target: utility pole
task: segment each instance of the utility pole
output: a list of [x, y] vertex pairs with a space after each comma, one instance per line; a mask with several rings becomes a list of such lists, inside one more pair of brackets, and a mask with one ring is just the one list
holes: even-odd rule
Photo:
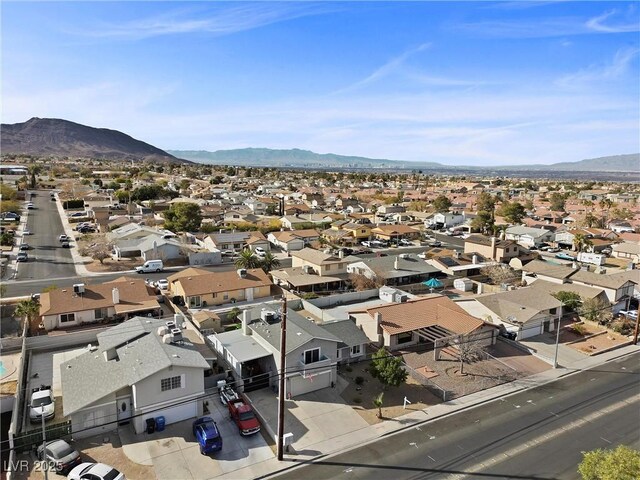
[[640, 316], [636, 316], [636, 320], [634, 332], [633, 345], [635, 345], [638, 343], [638, 339], [640, 328]]
[[554, 369], [558, 368], [558, 360], [559, 342], [560, 330], [561, 326], [561, 322], [563, 314], [562, 309], [563, 311], [564, 304], [563, 306], [562, 302], [559, 310], [558, 321], [556, 337], [555, 351], [554, 358], [553, 367]]
[[286, 332], [287, 310], [287, 299], [286, 294], [283, 297], [281, 328], [280, 357], [280, 367], [278, 409], [277, 450], [277, 459], [281, 462], [283, 459], [283, 448], [284, 426], [285, 391], [285, 377], [286, 367], [285, 363], [286, 359]]

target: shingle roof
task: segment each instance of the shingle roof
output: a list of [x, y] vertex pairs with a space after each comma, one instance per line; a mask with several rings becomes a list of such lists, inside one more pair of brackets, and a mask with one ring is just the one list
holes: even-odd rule
[[[165, 344], [156, 332], [159, 326], [164, 326], [164, 320], [155, 320], [139, 317], [135, 317], [98, 335], [98, 350], [90, 351], [61, 364], [61, 377], [64, 415], [69, 415], [125, 387], [130, 386], [156, 373], [173, 366], [207, 369], [209, 365], [204, 358], [187, 339], [178, 344]], [[116, 348], [117, 359], [106, 361], [104, 351]]]
[[473, 331], [482, 326], [484, 322], [470, 315], [446, 296], [436, 294], [415, 300], [372, 308], [365, 311], [374, 318], [376, 313], [382, 314], [381, 327], [391, 335], [406, 332], [438, 325], [454, 333], [465, 334]]
[[355, 323], [352, 320], [346, 319], [344, 320], [327, 323], [321, 325], [322, 328], [341, 340], [341, 343], [337, 346], [341, 347], [345, 346], [350, 347], [369, 343], [370, 341], [361, 329], [357, 327]]
[[390, 234], [401, 235], [410, 233], [414, 234], [419, 233], [419, 230], [409, 226], [400, 224], [401, 225], [381, 225], [376, 227], [372, 229], [372, 233], [380, 233], [388, 235]]
[[540, 260], [532, 260], [523, 267], [523, 271], [530, 273], [538, 274], [553, 278], [561, 279], [565, 279], [569, 277], [574, 273], [579, 270], [579, 267], [571, 267], [571, 266], [555, 264]]
[[40, 300], [40, 315], [53, 315], [83, 311], [114, 306], [112, 290], [117, 287], [119, 291], [119, 304], [121, 308], [128, 307], [128, 311], [143, 310], [153, 308], [160, 308], [154, 292], [149, 289], [142, 279], [127, 277], [122, 277], [116, 281], [93, 285], [85, 285], [85, 291], [81, 294], [76, 294], [72, 287], [61, 288], [47, 292], [42, 293]]
[[629, 281], [635, 282], [636, 284], [640, 284], [640, 270], [631, 270], [609, 275], [590, 272], [580, 270], [571, 276], [570, 279], [573, 283], [577, 281], [590, 285], [594, 285], [599, 287], [616, 289], [621, 287]]
[[[429, 274], [440, 272], [437, 268], [427, 263], [423, 260], [414, 255], [408, 254], [407, 258], [402, 258], [398, 256], [374, 257], [368, 258], [360, 261], [376, 272], [381, 272], [383, 277], [387, 279], [396, 278], [400, 278], [408, 276]], [[396, 260], [399, 268], [395, 269]]]
[[[471, 235], [465, 239], [465, 243], [469, 243], [486, 246], [491, 246], [492, 237], [488, 237], [483, 235], [475, 234], [476, 235]], [[515, 244], [516, 242], [509, 240], [501, 240], [496, 238], [496, 244], [497, 248], [504, 248], [509, 247]]]
[[183, 277], [173, 280], [181, 285], [185, 295], [189, 296], [223, 292], [229, 292], [249, 288], [273, 285], [268, 276], [263, 270], [259, 269], [248, 269], [245, 277], [240, 277], [236, 271], [218, 272], [208, 272], [205, 274]]
[[502, 319], [505, 320], [512, 318], [523, 323], [531, 319], [543, 311], [561, 307], [561, 302], [543, 290], [534, 288], [531, 286], [510, 291], [484, 295], [476, 297], [476, 301], [482, 304], [492, 311]]

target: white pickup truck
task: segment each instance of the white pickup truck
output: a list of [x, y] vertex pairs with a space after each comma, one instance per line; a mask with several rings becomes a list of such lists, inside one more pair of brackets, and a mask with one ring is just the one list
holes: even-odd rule
[[32, 390], [31, 399], [29, 407], [29, 418], [31, 423], [36, 423], [41, 422], [43, 415], [46, 421], [55, 417], [55, 401], [51, 387], [52, 386], [43, 385]]

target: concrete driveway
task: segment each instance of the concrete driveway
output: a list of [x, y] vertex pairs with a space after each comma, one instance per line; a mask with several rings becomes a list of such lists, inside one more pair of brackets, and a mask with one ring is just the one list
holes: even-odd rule
[[[522, 340], [518, 341], [536, 353], [536, 355], [552, 365], [555, 354], [556, 336], [556, 332], [549, 332]], [[564, 367], [571, 367], [571, 365], [584, 359], [587, 356], [575, 349], [560, 343], [558, 350], [558, 365]]]
[[[355, 434], [359, 430], [367, 428], [369, 424], [341, 398], [339, 392], [347, 384], [340, 376], [335, 388], [326, 388], [300, 396], [293, 400], [285, 400], [285, 433], [293, 433], [292, 447], [296, 454], [301, 455], [314, 456], [326, 450], [326, 443], [338, 438]], [[264, 389], [246, 394], [270, 430], [272, 435], [277, 431], [277, 398], [271, 389]]]
[[192, 420], [167, 425], [164, 431], [147, 434], [136, 435], [131, 426], [119, 427], [119, 433], [124, 452], [130, 460], [139, 464], [153, 466], [156, 478], [169, 480], [182, 479], [205, 479], [223, 476], [233, 477], [234, 471], [256, 465], [275, 456], [260, 433], [245, 438], [240, 435], [236, 426], [229, 418], [228, 412], [221, 404], [217, 396], [212, 396], [209, 400], [209, 414], [216, 422], [223, 438], [223, 447], [221, 451], [207, 456], [201, 454], [192, 432]]

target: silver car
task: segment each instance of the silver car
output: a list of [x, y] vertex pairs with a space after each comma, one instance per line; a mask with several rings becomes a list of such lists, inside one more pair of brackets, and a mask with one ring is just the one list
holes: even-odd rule
[[50, 467], [54, 468], [57, 473], [65, 474], [81, 462], [79, 451], [73, 449], [66, 441], [59, 439], [45, 443], [44, 449], [42, 444], [40, 445], [37, 450], [38, 459], [46, 461]]

